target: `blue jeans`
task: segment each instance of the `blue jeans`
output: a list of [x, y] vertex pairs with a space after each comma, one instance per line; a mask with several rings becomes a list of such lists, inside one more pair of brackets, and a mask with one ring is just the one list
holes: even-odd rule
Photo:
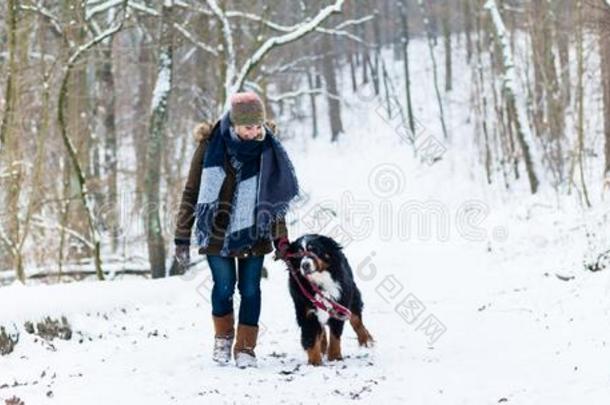
[[207, 255], [207, 260], [211, 270], [214, 284], [212, 290], [212, 314], [215, 316], [223, 316], [233, 312], [233, 296], [238, 273], [238, 289], [240, 293], [241, 301], [239, 312], [239, 323], [252, 326], [258, 326], [261, 308], [261, 296], [260, 283], [264, 256], [253, 256], [241, 259], [237, 259], [238, 265], [238, 270], [236, 273], [236, 258], [224, 257], [213, 255]]

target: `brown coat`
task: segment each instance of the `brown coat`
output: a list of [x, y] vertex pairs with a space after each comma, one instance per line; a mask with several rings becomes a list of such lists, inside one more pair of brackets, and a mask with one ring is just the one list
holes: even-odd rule
[[[203, 162], [206, 149], [209, 143], [210, 136], [219, 124], [218, 122], [213, 127], [209, 124], [200, 124], [195, 131], [195, 135], [198, 145], [192, 159], [188, 176], [182, 197], [177, 218], [175, 234], [175, 244], [188, 244], [191, 237], [191, 230], [195, 221], [195, 209], [197, 202], [200, 185]], [[210, 242], [208, 248], [200, 248], [199, 253], [203, 254], [218, 255], [223, 245], [225, 231], [230, 221], [231, 204], [236, 186], [235, 172], [229, 161], [225, 158], [225, 167], [226, 177], [221, 188], [219, 196], [219, 204], [221, 208], [214, 219]], [[229, 255], [233, 257], [243, 257], [264, 255], [273, 251], [272, 243], [268, 240], [261, 240], [250, 249]], [[274, 239], [288, 235], [284, 218], [273, 223], [272, 234]]]

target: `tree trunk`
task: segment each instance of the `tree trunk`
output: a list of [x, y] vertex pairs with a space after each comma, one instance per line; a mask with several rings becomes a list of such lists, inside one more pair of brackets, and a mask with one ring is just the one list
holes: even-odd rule
[[405, 82], [405, 88], [408, 120], [412, 138], [415, 138], [416, 134], [415, 122], [411, 94], [411, 86], [409, 60], [409, 51], [408, 51], [410, 39], [408, 20], [408, 0], [399, 0], [398, 6], [400, 11], [400, 15], [402, 34], [401, 41], [403, 52], [403, 62]]
[[490, 13], [496, 33], [496, 39], [503, 56], [503, 85], [504, 95], [508, 104], [510, 113], [511, 119], [515, 126], [515, 131], [522, 151], [530, 186], [530, 191], [534, 194], [538, 191], [539, 181], [536, 167], [536, 163], [533, 159], [531, 149], [535, 147], [535, 140], [528, 126], [527, 117], [523, 103], [517, 103], [516, 80], [513, 55], [509, 43], [507, 35], [507, 31], [496, 4], [495, 0], [488, 0], [485, 6]]
[[[2, 182], [3, 212], [7, 213], [0, 224], [0, 229], [5, 235], [4, 243], [8, 245], [11, 258], [7, 258], [6, 262], [11, 263], [16, 272], [17, 277], [21, 282], [25, 282], [25, 275], [20, 253], [17, 248], [21, 231], [19, 220], [19, 202], [21, 193], [23, 176], [22, 147], [20, 128], [18, 117], [20, 106], [20, 95], [18, 91], [20, 79], [19, 65], [26, 62], [28, 56], [23, 53], [29, 47], [22, 42], [27, 40], [27, 35], [18, 35], [18, 4], [18, 0], [9, 0], [7, 7], [8, 61], [8, 74], [5, 93], [5, 107], [0, 130], [0, 163], [7, 168], [7, 177]], [[27, 34], [27, 29], [23, 26], [23, 32]]]
[[[89, 124], [90, 118], [88, 101], [90, 98], [86, 64], [72, 66], [70, 70], [65, 95], [65, 110], [61, 110], [64, 115], [67, 135], [70, 139], [76, 152], [79, 168], [74, 165], [64, 165], [69, 177], [68, 186], [69, 205], [65, 224], [68, 228], [76, 230], [79, 234], [86, 235], [91, 231], [87, 219], [86, 207], [79, 200], [72, 197], [81, 194], [81, 187], [78, 170], [82, 170], [82, 176], [87, 178], [87, 198], [94, 196], [99, 190], [91, 169], [91, 165], [95, 160], [90, 159], [90, 149], [93, 142], [91, 128]], [[63, 15], [66, 21], [73, 21], [67, 25], [66, 36], [76, 47], [84, 45], [86, 38], [86, 32], [84, 26], [84, 3], [77, 2], [73, 4], [66, 2], [63, 6]], [[92, 252], [90, 247], [68, 235], [68, 258], [80, 259], [90, 256]], [[90, 200], [92, 212], [97, 201]]]
[[601, 71], [603, 94], [603, 107], [604, 127], [605, 149], [605, 161], [604, 170], [605, 178], [610, 188], [610, 24], [601, 22], [610, 20], [610, 5], [606, 9], [601, 11], [603, 16], [600, 20], [600, 27], [599, 42], [601, 57]]
[[463, 8], [464, 28], [466, 39], [466, 50], [467, 62], [471, 61], [473, 49], [472, 42], [472, 31], [473, 29], [471, 8], [470, 1], [472, 0], [463, 0]]
[[334, 55], [332, 43], [327, 35], [325, 35], [323, 41], [323, 51], [324, 55], [322, 61], [323, 66], [322, 68], [324, 77], [326, 84], [327, 99], [329, 110], [329, 114], [331, 133], [331, 141], [334, 142], [338, 140], [339, 136], [343, 131], [343, 125], [341, 117], [341, 107], [338, 88], [336, 78], [336, 73], [334, 63]]
[[[353, 49], [353, 42], [350, 46], [348, 57], [350, 69], [350, 75], [352, 87], [352, 90], [355, 94], [358, 90], [358, 87], [356, 73], [356, 67], [354, 59], [355, 59], [355, 53]], [[310, 74], [308, 71], [308, 75]]]
[[[318, 134], [318, 120], [317, 116], [316, 95], [312, 91], [309, 96], [310, 100], [310, 105], [312, 117], [312, 138], [317, 138]], [[310, 68], [307, 68], [306, 75], [307, 75], [308, 83], [310, 90], [314, 90], [316, 88], [314, 80], [313, 75]]]
[[578, 115], [577, 124], [578, 132], [577, 153], [575, 157], [578, 163], [583, 199], [587, 207], [591, 207], [586, 184], [584, 170], [584, 143], [585, 129], [584, 104], [585, 100], [584, 93], [584, 48], [583, 5], [581, 0], [577, 1], [578, 17], [577, 47], [578, 69], [578, 83], [577, 87], [578, 109]]
[[443, 29], [445, 52], [445, 91], [450, 92], [452, 89], [452, 50], [451, 27], [451, 3], [455, 0], [446, 0], [444, 3], [443, 18], [442, 16]]
[[119, 208], [118, 203], [118, 186], [117, 182], [118, 158], [118, 151], [115, 114], [116, 96], [114, 76], [112, 64], [112, 38], [110, 38], [102, 51], [103, 58], [100, 67], [99, 76], [102, 89], [100, 103], [103, 107], [103, 117], [102, 115], [104, 134], [105, 139], [104, 146], [104, 174], [106, 177], [106, 194], [105, 203], [108, 208], [104, 210], [106, 229], [110, 232], [112, 252], [116, 252], [118, 245], [119, 225], [118, 212]]
[[564, 168], [563, 147], [562, 143], [564, 134], [564, 109], [555, 62], [554, 45], [552, 31], [550, 3], [546, 0], [532, 0], [532, 28], [531, 32], [535, 77], [536, 100], [535, 107], [539, 109], [535, 117], [539, 135], [544, 135], [543, 140], [550, 152], [549, 157], [550, 168], [554, 174], [556, 186], [564, 181]]
[[379, 10], [375, 9], [374, 12], [373, 28], [375, 47], [374, 64], [371, 68], [372, 74], [373, 74], [372, 79], [373, 78], [376, 91], [376, 94], [379, 95], [380, 84], [381, 78], [380, 66], [380, 62], [382, 43], [381, 45], [380, 20], [381, 16]]
[[430, 22], [430, 14], [428, 11], [427, 7], [422, 0], [418, 0], [420, 6], [421, 12], [424, 17], [424, 24], [427, 37], [429, 52], [433, 67], [433, 83], [439, 108], [439, 117], [441, 124], [444, 139], [448, 139], [448, 132], [446, 127], [443, 102], [439, 87], [438, 72], [438, 68], [434, 51], [436, 41], [433, 28]]
[[570, 56], [569, 49], [570, 45], [571, 9], [572, 0], [561, 0], [557, 2], [556, 21], [556, 41], [560, 64], [562, 96], [564, 105], [569, 105], [571, 98], [570, 60]]
[[[138, 71], [139, 75], [136, 108], [136, 115], [139, 117], [147, 117], [150, 112], [150, 104], [152, 96], [152, 83], [153, 70], [151, 66], [153, 62], [153, 50], [148, 46], [144, 46], [143, 37], [146, 36], [142, 28], [141, 31], [134, 34], [133, 44], [139, 46], [138, 55]], [[135, 202], [135, 207], [142, 207], [143, 205], [147, 163], [146, 150], [146, 146], [148, 142], [149, 124], [149, 120], [145, 119], [139, 119], [135, 124], [135, 129], [133, 133], [136, 156]]]
[[152, 277], [157, 278], [165, 277], [166, 273], [165, 258], [165, 245], [162, 233], [160, 214], [160, 200], [161, 162], [164, 140], [166, 136], [166, 123], [168, 115], [168, 103], [171, 91], [173, 71], [173, 48], [172, 39], [173, 5], [171, 1], [163, 5], [161, 28], [161, 50], [158, 62], [158, 72], [151, 108], [151, 115], [147, 148], [147, 162], [156, 162], [152, 164], [148, 164], [146, 177], [145, 190], [146, 200], [145, 213], [148, 251]]
[[18, 67], [16, 62], [17, 12], [17, 4], [18, 0], [8, 0], [7, 9], [6, 20], [8, 56], [8, 71], [5, 90], [5, 107], [0, 126], [0, 153], [1, 155], [8, 137], [8, 133], [12, 128], [11, 122], [14, 115], [13, 109], [16, 90], [15, 85], [16, 76]]

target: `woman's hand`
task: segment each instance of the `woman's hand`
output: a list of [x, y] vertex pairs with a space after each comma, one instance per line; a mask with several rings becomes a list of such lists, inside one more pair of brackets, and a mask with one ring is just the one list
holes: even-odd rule
[[175, 258], [178, 264], [184, 269], [188, 268], [190, 261], [190, 244], [177, 244], [175, 247]]
[[273, 242], [275, 248], [275, 252], [274, 259], [276, 261], [280, 259], [285, 261], [286, 259], [286, 254], [290, 243], [287, 237], [283, 236], [276, 239]]

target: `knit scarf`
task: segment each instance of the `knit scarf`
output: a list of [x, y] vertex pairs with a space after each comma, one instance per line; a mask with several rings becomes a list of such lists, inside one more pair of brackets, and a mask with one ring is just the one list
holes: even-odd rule
[[266, 133], [263, 140], [241, 140], [234, 131], [228, 112], [221, 119], [220, 124], [211, 137], [205, 153], [196, 210], [196, 233], [198, 245], [205, 248], [209, 245], [214, 219], [219, 210], [219, 194], [226, 176], [224, 167], [226, 154], [236, 173], [236, 187], [230, 207], [220, 207], [224, 210], [229, 210], [230, 222], [225, 231], [221, 256], [229, 256], [251, 247], [259, 240], [271, 240], [273, 223], [287, 213], [290, 203], [298, 194], [299, 187], [293, 166], [284, 148], [267, 127], [262, 128]]

